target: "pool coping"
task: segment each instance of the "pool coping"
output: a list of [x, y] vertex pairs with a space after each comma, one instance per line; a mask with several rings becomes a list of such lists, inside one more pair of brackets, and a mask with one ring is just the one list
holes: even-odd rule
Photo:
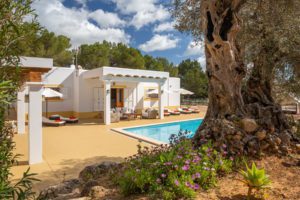
[[124, 130], [125, 129], [133, 128], [137, 128], [149, 126], [158, 125], [174, 123], [179, 122], [189, 121], [202, 119], [203, 121], [203, 118], [192, 118], [194, 119], [178, 120], [169, 122], [165, 122], [149, 124], [141, 125], [126, 127], [116, 128], [112, 128], [111, 130], [117, 133], [125, 135], [135, 139], [149, 143], [155, 145], [168, 145], [168, 143], [163, 142], [144, 136], [138, 135], [134, 133]]

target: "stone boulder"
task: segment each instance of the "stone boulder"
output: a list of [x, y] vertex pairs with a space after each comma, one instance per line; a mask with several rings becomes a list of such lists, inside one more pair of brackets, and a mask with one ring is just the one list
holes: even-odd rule
[[115, 167], [118, 166], [118, 163], [114, 162], [102, 162], [102, 163], [89, 166], [85, 167], [80, 173], [79, 176], [79, 180], [85, 182], [87, 182], [91, 180], [96, 180], [101, 177], [101, 175], [108, 173], [111, 170]]
[[94, 186], [90, 189], [89, 196], [90, 197], [93, 199], [101, 199], [105, 197], [109, 192], [110, 191], [102, 186]]
[[260, 141], [266, 138], [267, 132], [264, 130], [260, 131], [259, 130], [256, 134], [256, 136]]
[[83, 186], [81, 193], [81, 195], [82, 197], [87, 196], [89, 196], [91, 189], [95, 186], [99, 186], [99, 182], [94, 180], [89, 180], [91, 181], [86, 182]]
[[70, 179], [72, 180], [65, 181], [57, 185], [49, 187], [41, 192], [39, 197], [42, 199], [56, 200], [60, 200], [69, 199], [75, 198], [80, 196], [79, 188], [80, 186], [80, 181], [77, 179]]
[[253, 119], [247, 118], [245, 118], [241, 120], [241, 126], [246, 132], [251, 133], [257, 130], [258, 126], [255, 120]]

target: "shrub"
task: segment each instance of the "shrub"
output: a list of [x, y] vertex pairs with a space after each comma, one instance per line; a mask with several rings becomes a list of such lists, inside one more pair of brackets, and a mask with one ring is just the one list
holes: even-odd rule
[[248, 198], [249, 200], [252, 195], [253, 188], [254, 190], [260, 191], [266, 189], [271, 183], [267, 174], [266, 174], [264, 169], [258, 169], [253, 161], [251, 169], [250, 169], [246, 163], [246, 169], [244, 172], [243, 170], [240, 172], [243, 177], [243, 179], [241, 180], [248, 188]]
[[173, 136], [172, 140], [170, 145], [163, 145], [149, 149], [148, 147], [142, 148], [140, 146], [137, 154], [127, 159], [119, 173], [115, 178], [116, 182], [121, 188], [122, 192], [126, 195], [146, 193], [152, 196], [165, 199], [186, 198], [191, 198], [195, 196], [197, 190], [201, 188], [206, 189], [216, 185], [217, 177], [218, 173], [226, 173], [230, 171], [232, 166], [232, 161], [228, 159], [213, 149], [210, 143], [202, 146], [201, 148], [195, 149], [193, 147], [192, 141], [188, 139], [182, 139], [183, 132], [178, 136]]

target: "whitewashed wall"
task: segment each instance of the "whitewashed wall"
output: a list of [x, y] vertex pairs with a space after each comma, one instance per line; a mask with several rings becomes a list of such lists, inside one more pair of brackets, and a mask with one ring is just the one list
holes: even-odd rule
[[168, 80], [168, 91], [170, 91], [170, 93], [168, 93], [168, 106], [180, 106], [180, 94], [172, 91], [180, 89], [180, 78], [178, 78], [170, 77]]
[[[43, 82], [47, 85], [61, 85], [60, 91], [63, 95], [63, 101], [52, 102], [48, 101], [48, 111], [51, 112], [68, 111], [72, 111], [73, 109], [73, 101], [74, 97], [73, 88], [73, 78], [74, 69], [68, 68], [58, 67], [54, 67], [53, 69], [43, 76]], [[45, 106], [45, 101], [43, 107], [43, 111], [44, 113], [46, 109]]]
[[[52, 70], [43, 76], [43, 80], [46, 85], [62, 85], [61, 91], [64, 95], [64, 100], [56, 102], [48, 102], [48, 111], [51, 112], [67, 111], [84, 112], [95, 112], [95, 94], [94, 90], [98, 88], [101, 92], [100, 93], [100, 111], [103, 111], [103, 93], [103, 87], [102, 83], [98, 78], [92, 79], [84, 79], [83, 75], [87, 70], [80, 70], [79, 75], [80, 76], [76, 76], [75, 69], [69, 68], [58, 67], [54, 67]], [[125, 86], [124, 93], [124, 99], [125, 97], [124, 106], [133, 109], [141, 109], [151, 107], [158, 107], [158, 100], [145, 100], [144, 97], [145, 88], [158, 88], [158, 83], [148, 83], [120, 82], [112, 83], [112, 87], [117, 86]], [[171, 78], [171, 77], [167, 79], [164, 90], [170, 92], [167, 92], [167, 98], [163, 100], [164, 106], [180, 106], [180, 94], [172, 92], [174, 90], [178, 90], [180, 87], [180, 78]], [[45, 112], [45, 102], [42, 110]]]

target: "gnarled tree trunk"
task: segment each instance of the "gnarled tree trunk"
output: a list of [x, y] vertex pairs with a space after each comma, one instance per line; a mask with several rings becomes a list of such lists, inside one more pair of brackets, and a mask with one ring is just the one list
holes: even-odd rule
[[[243, 98], [242, 91], [242, 83], [246, 73], [246, 68], [243, 62], [243, 54], [239, 47], [236, 36], [240, 29], [240, 21], [238, 17], [238, 13], [240, 6], [245, 2], [242, 0], [202, 0], [201, 10], [203, 22], [202, 23], [205, 35], [205, 49], [207, 65], [207, 73], [209, 81], [209, 101], [208, 110], [204, 120], [193, 138], [196, 146], [200, 145], [208, 140], [212, 140], [214, 145], [222, 151], [225, 144], [230, 155], [242, 154], [255, 155], [265, 150], [280, 152], [278, 151], [287, 152], [291, 137], [286, 119], [279, 106], [275, 104], [271, 94], [271, 90], [269, 76], [263, 76], [262, 70], [265, 64], [264, 62], [258, 62], [248, 83]], [[267, 59], [262, 57], [257, 60], [263, 61]]]
[[261, 129], [265, 130], [266, 136], [262, 142], [261, 140], [261, 146], [272, 147], [277, 151], [287, 152], [289, 148], [291, 139], [298, 140], [291, 131], [287, 118], [283, 112], [280, 105], [276, 103], [272, 95], [273, 71], [273, 67], [268, 63], [267, 52], [262, 52], [260, 57], [255, 60], [253, 68], [249, 78], [243, 91], [243, 96], [247, 113], [249, 117], [256, 119], [257, 122]]
[[201, 18], [205, 19], [203, 23], [205, 35], [205, 50], [207, 62], [207, 73], [209, 80], [209, 101], [208, 110], [205, 118], [194, 137], [195, 145], [201, 145], [202, 141], [208, 140], [213, 140], [215, 145], [227, 144], [231, 148], [230, 153], [240, 152], [244, 152], [244, 144], [240, 141], [235, 141], [231, 144], [229, 137], [238, 134], [242, 136], [244, 132], [236, 120], [246, 118], [246, 112], [244, 109], [244, 104], [241, 92], [242, 81], [245, 76], [246, 69], [243, 63], [242, 54], [236, 40], [236, 36], [240, 29], [240, 21], [237, 14], [239, 9], [243, 2], [239, 0], [234, 1], [230, 0], [221, 2], [217, 0], [203, 0], [201, 7], [203, 17]]

